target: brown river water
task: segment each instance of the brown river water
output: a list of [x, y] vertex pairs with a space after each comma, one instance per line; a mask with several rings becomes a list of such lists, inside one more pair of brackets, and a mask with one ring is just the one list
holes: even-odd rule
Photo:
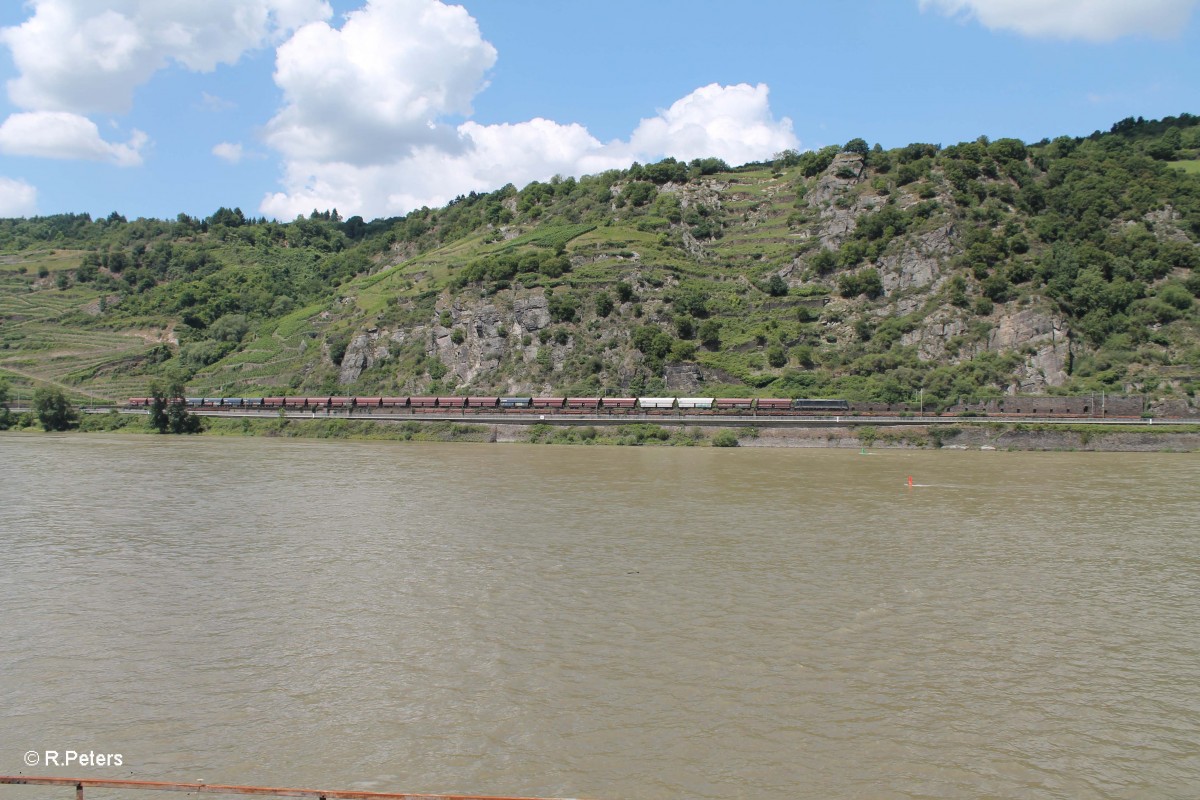
[[[610, 448], [68, 435], [3, 435], [0, 449], [0, 772], [371, 790], [607, 798], [1176, 798], [1200, 795], [1200, 455], [1140, 454]], [[26, 766], [23, 754], [50, 750], [122, 754], [121, 767]], [[0, 786], [5, 800], [70, 800], [70, 789]], [[90, 790], [90, 800], [145, 794]]]

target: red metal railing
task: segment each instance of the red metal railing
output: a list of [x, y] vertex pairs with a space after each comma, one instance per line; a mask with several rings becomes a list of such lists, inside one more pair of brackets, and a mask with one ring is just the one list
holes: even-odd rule
[[158, 791], [169, 791], [258, 796], [314, 798], [318, 800], [541, 800], [536, 798], [503, 797], [480, 795], [395, 793], [339, 790], [323, 790], [197, 783], [180, 783], [132, 780], [87, 779], [23, 776], [0, 776], [0, 784], [21, 785], [49, 785], [70, 786], [75, 788], [76, 800], [83, 800], [84, 787], [112, 789], [132, 789]]

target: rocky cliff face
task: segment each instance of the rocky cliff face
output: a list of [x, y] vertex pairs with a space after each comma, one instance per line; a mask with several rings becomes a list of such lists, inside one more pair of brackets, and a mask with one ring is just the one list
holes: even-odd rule
[[389, 357], [391, 351], [388, 342], [392, 337], [398, 335], [403, 339], [404, 333], [394, 333], [374, 328], [353, 337], [345, 352], [339, 369], [338, 380], [342, 385], [350, 384], [357, 380], [362, 373], [379, 362]]
[[1000, 316], [994, 328], [990, 331], [986, 345], [989, 350], [996, 352], [1016, 351], [1024, 355], [1025, 359], [1019, 369], [1018, 382], [1011, 387], [1010, 394], [1031, 394], [1044, 392], [1047, 388], [1062, 385], [1067, 381], [1071, 353], [1069, 331], [1064, 320], [1044, 310], [1027, 309]]
[[[704, 392], [711, 383], [765, 387], [777, 376], [882, 355], [870, 334], [895, 316], [904, 320], [885, 339], [903, 348], [876, 363], [905, 363], [910, 374], [931, 362], [955, 366], [997, 353], [1010, 382], [987, 390], [1033, 395], [1068, 383], [1077, 344], [1066, 318], [1030, 278], [1014, 281], [1010, 302], [984, 300], [983, 282], [1005, 268], [1000, 258], [983, 267], [969, 257], [970, 247], [1020, 240], [1023, 251], [1040, 246], [1032, 229], [1018, 226], [1011, 191], [964, 193], [926, 167], [904, 182], [875, 170], [861, 154], [841, 152], [819, 175], [806, 179], [764, 169], [752, 178], [702, 178], [659, 186], [658, 193], [676, 198], [684, 219], [666, 213], [673, 203], [618, 206], [624, 183], [608, 186], [614, 217], [571, 247], [536, 242], [537, 222], [491, 228], [483, 241], [490, 258], [513, 252], [523, 258], [547, 251], [567, 256], [573, 274], [561, 280], [521, 280], [524, 264], [499, 287], [494, 277], [456, 284], [437, 282], [476, 255], [456, 253], [429, 264], [413, 263], [405, 275], [441, 293], [427, 318], [403, 327], [380, 322], [352, 337], [336, 377], [347, 386], [390, 359], [404, 359], [405, 368], [434, 365], [426, 375], [397, 372], [396, 382], [417, 392], [436, 379], [446, 391], [482, 389], [518, 394], [564, 391], [568, 385], [603, 385], [610, 391], [646, 386], [651, 377], [659, 390], [682, 396]], [[1180, 214], [1167, 205], [1142, 219], [1112, 223], [1114, 232], [1141, 225], [1165, 242], [1189, 242]], [[613, 294], [618, 279], [633, 286], [636, 297], [607, 316], [593, 310], [598, 292]], [[680, 317], [691, 316], [694, 327], [711, 318], [722, 326], [719, 346], [701, 345], [697, 333], [679, 333]], [[671, 349], [657, 354], [634, 346], [634, 331], [654, 328], [671, 337]], [[567, 322], [552, 316], [550, 295], [573, 294], [580, 305], [578, 316]], [[708, 290], [725, 294], [716, 312], [678, 296]], [[871, 280], [872, 292], [844, 297], [856, 280]], [[791, 295], [767, 287], [774, 275], [784, 278]], [[818, 351], [845, 347], [854, 354], [843, 360]], [[859, 228], [887, 208], [888, 223]], [[847, 374], [870, 376], [875, 368], [866, 363]], [[521, 213], [511, 197], [504, 205], [516, 217]]]
[[[574, 342], [541, 344], [539, 334], [551, 324], [548, 300], [543, 290], [520, 291], [506, 303], [483, 302], [473, 303], [461, 297], [442, 296], [428, 324], [399, 329], [372, 328], [353, 337], [345, 352], [338, 374], [339, 384], [353, 384], [363, 373], [397, 354], [408, 343], [418, 343], [425, 356], [439, 360], [446, 368], [450, 385], [463, 385], [492, 381], [504, 362], [520, 365], [536, 364], [541, 347], [548, 346], [552, 368], [559, 368], [573, 349]], [[509, 392], [528, 393], [544, 384], [518, 378], [507, 381]], [[529, 370], [515, 369], [517, 375]], [[441, 324], [445, 318], [450, 325]]]
[[810, 206], [819, 209], [820, 222], [815, 234], [824, 248], [835, 249], [843, 244], [856, 227], [860, 216], [877, 208], [882, 203], [877, 197], [852, 192], [862, 181], [864, 174], [864, 161], [861, 155], [850, 153], [842, 153], [835, 157], [829, 168], [820, 176], [815, 187], [806, 198]]
[[1013, 394], [1035, 394], [1066, 383], [1071, 356], [1070, 331], [1064, 319], [1045, 308], [1002, 309], [980, 322], [979, 326], [973, 329], [965, 313], [952, 307], [939, 308], [921, 327], [901, 336], [902, 345], [915, 345], [922, 360], [956, 363], [972, 358], [984, 351], [999, 353], [1015, 352], [1023, 357], [1008, 393]]
[[883, 256], [879, 262], [879, 270], [886, 296], [909, 290], [937, 291], [945, 280], [945, 262], [955, 252], [953, 223], [948, 223], [904, 243], [899, 252]]

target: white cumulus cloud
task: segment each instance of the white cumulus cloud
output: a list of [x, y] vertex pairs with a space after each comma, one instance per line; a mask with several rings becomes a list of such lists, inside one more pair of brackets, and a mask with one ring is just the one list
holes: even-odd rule
[[148, 80], [156, 71], [176, 62], [191, 71], [211, 71], [219, 64], [234, 64], [245, 52], [278, 41], [300, 25], [332, 16], [327, 0], [108, 0], [102, 4], [91, 0], [28, 0], [33, 14], [20, 25], [0, 29], [0, 42], [9, 47], [19, 75], [8, 82], [9, 99], [22, 108], [41, 111], [70, 111], [78, 114], [127, 111], [135, 88]]
[[400, 215], [420, 206], [437, 206], [470, 191], [490, 191], [509, 183], [519, 186], [556, 175], [580, 175], [627, 167], [634, 161], [651, 162], [669, 156], [685, 159], [713, 156], [734, 164], [766, 158], [781, 150], [799, 146], [789, 119], [774, 120], [767, 103], [768, 87], [741, 85], [724, 87], [713, 84], [697, 90], [654, 117], [642, 120], [629, 139], [602, 143], [580, 124], [563, 124], [539, 118], [524, 122], [487, 125], [469, 121], [456, 127], [457, 145], [419, 144], [408, 153], [381, 163], [359, 164], [308, 158], [286, 160], [284, 191], [267, 195], [259, 210], [280, 219], [290, 219], [315, 209], [337, 208], [344, 214], [358, 214], [367, 218]]
[[642, 121], [633, 134], [630, 143], [633, 150], [640, 153], [661, 153], [685, 160], [714, 156], [721, 158], [732, 164], [742, 164], [796, 145], [790, 119], [774, 120], [768, 101], [769, 90], [765, 84], [725, 86], [712, 84], [696, 90], [653, 117]]
[[348, 15], [339, 29], [318, 21], [301, 28], [277, 50], [275, 81], [284, 93], [284, 106], [266, 127], [265, 141], [284, 157], [283, 191], [267, 195], [260, 206], [263, 213], [285, 219], [326, 207], [367, 217], [399, 215], [423, 205], [436, 206], [469, 191], [489, 191], [510, 182], [519, 185], [560, 175], [589, 174], [668, 156], [686, 159], [715, 156], [734, 164], [759, 159], [798, 144], [790, 120], [772, 117], [766, 85], [704, 86], [637, 125], [627, 140], [600, 142], [582, 125], [542, 119], [487, 125], [470, 120], [455, 125], [452, 120], [470, 116], [475, 95], [487, 87], [488, 72], [498, 59], [496, 49], [483, 38], [476, 22], [463, 8], [435, 0], [369, 0], [363, 8]]
[[142, 161], [142, 150], [148, 142], [148, 136], [135, 129], [127, 143], [108, 142], [102, 138], [96, 124], [86, 117], [66, 112], [43, 111], [11, 114], [0, 127], [0, 152], [10, 155], [65, 159], [78, 159], [105, 162], [124, 167], [141, 165]]
[[288, 160], [284, 178], [285, 191], [268, 195], [260, 206], [264, 214], [287, 220], [313, 209], [337, 208], [344, 214], [358, 214], [368, 218], [399, 215], [422, 206], [439, 206], [468, 191], [490, 191], [510, 182], [521, 185], [559, 175], [592, 173], [629, 165], [633, 159], [621, 143], [605, 146], [579, 125], [562, 125], [539, 118], [527, 122], [484, 126], [470, 121], [458, 127], [459, 145], [448, 150], [424, 144], [407, 155], [381, 164], [359, 165], [311, 160]]
[[6, 218], [27, 217], [36, 214], [37, 200], [37, 189], [23, 180], [4, 177], [0, 177], [0, 218]]
[[231, 164], [237, 164], [243, 159], [244, 155], [242, 144], [238, 143], [223, 142], [216, 145], [212, 148], [212, 153], [219, 158]]
[[469, 115], [473, 96], [482, 88], [486, 72], [496, 63], [496, 49], [482, 38], [475, 20], [460, 6], [448, 6], [436, 0], [374, 0], [348, 16], [340, 30], [318, 21], [302, 28], [277, 51], [275, 81], [284, 93], [286, 105], [268, 125], [267, 141], [291, 159], [349, 162], [358, 165], [386, 163], [429, 143], [447, 149], [458, 145], [456, 131], [440, 121], [447, 115]]
[[1200, 0], [919, 0], [921, 10], [933, 9], [948, 15], [976, 19], [987, 28], [1011, 30], [1026, 36], [1106, 42], [1125, 36], [1142, 35], [1164, 38], [1171, 37], [1180, 33]]

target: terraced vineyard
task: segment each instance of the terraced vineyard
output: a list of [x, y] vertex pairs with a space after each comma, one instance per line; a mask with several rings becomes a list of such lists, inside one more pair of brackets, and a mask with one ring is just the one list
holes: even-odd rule
[[[80, 402], [120, 401], [132, 390], [143, 391], [148, 378], [132, 373], [165, 332], [142, 330], [109, 330], [89, 325], [107, 294], [75, 285], [59, 290], [52, 275], [77, 268], [81, 254], [74, 252], [39, 257], [39, 253], [22, 258], [11, 256], [0, 258], [0, 375], [6, 376], [16, 392], [28, 395], [37, 386], [47, 385], [61, 387]], [[49, 275], [38, 277], [38, 269], [47, 268]]]

